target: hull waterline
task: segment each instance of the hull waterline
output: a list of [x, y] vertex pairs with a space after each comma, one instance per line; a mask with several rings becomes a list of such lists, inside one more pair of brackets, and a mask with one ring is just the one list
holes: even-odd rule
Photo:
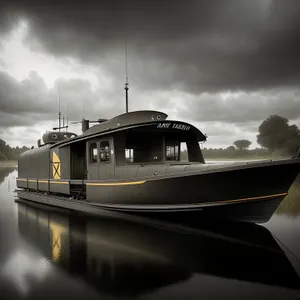
[[19, 199], [62, 208], [78, 211], [90, 214], [101, 214], [105, 211], [118, 212], [161, 219], [168, 219], [172, 220], [177, 219], [183, 220], [191, 218], [198, 218], [202, 220], [222, 220], [237, 221], [259, 223], [264, 223], [268, 221], [274, 213], [284, 197], [275, 197], [267, 200], [244, 203], [238, 203], [223, 205], [214, 205], [210, 206], [206, 205], [196, 204], [188, 206], [172, 205], [161, 207], [157, 206], [148, 207], [150, 206], [115, 205], [103, 204], [91, 202], [66, 199], [66, 197], [62, 197], [49, 195], [41, 195], [37, 193], [33, 193], [24, 191], [17, 191], [17, 196]]

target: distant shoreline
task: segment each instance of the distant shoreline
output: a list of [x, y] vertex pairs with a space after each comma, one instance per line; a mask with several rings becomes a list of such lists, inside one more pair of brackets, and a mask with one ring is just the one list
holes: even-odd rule
[[[247, 158], [205, 158], [205, 161], [248, 161], [269, 160], [275, 160], [275, 158], [269, 158], [271, 157], [265, 158], [260, 158], [262, 157], [258, 158], [249, 157]], [[276, 159], [278, 159], [277, 157]]]
[[18, 165], [18, 161], [0, 161], [0, 167], [17, 167]]
[[292, 157], [290, 156], [267, 156], [255, 157], [251, 156], [247, 157], [217, 157], [219, 158], [213, 157], [215, 158], [204, 156], [204, 159], [207, 161], [244, 161], [269, 160], [274, 160], [287, 159]]

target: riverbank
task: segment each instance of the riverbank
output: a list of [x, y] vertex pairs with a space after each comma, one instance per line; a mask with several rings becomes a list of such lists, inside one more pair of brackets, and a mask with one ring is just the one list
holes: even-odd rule
[[262, 157], [264, 156], [258, 157], [249, 156], [247, 157], [210, 157], [204, 156], [204, 159], [207, 161], [251, 161], [270, 160], [278, 160], [292, 158], [289, 156], [268, 156]]
[[0, 168], [3, 167], [16, 167], [18, 166], [18, 162], [16, 161], [0, 161]]
[[235, 159], [229, 158], [206, 158], [205, 161], [208, 162], [235, 162], [252, 161], [266, 161], [273, 160], [275, 159], [267, 158], [239, 158]]

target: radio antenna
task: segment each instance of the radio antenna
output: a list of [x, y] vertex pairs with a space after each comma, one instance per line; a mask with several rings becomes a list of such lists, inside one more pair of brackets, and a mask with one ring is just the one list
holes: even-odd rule
[[66, 107], [66, 126], [65, 127], [67, 133], [68, 130], [68, 102], [67, 100]]
[[59, 123], [58, 126], [59, 124], [58, 128], [60, 132], [61, 123], [61, 119], [60, 104], [60, 87], [58, 82], [58, 109], [59, 107], [58, 111], [59, 109], [58, 115], [58, 119]]
[[128, 79], [128, 57], [127, 40], [127, 35], [125, 35], [125, 69], [126, 75], [125, 73], [126, 77], [125, 88], [124, 87], [125, 91], [126, 107], [126, 113], [128, 113], [128, 89], [129, 91], [128, 84], [129, 86]]
[[65, 127], [64, 120], [65, 122], [64, 115], [62, 120], [63, 126], [61, 126], [61, 115], [60, 100], [60, 87], [58, 82], [57, 86], [58, 84], [58, 112], [59, 110], [58, 115], [58, 127], [54, 127], [53, 130], [57, 130], [57, 128], [60, 132], [61, 130], [61, 129], [65, 128], [67, 129], [68, 127], [68, 123]]

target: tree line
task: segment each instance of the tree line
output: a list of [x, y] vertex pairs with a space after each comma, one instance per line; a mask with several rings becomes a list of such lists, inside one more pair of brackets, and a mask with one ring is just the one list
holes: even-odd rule
[[[231, 145], [225, 148], [214, 149], [212, 148], [203, 148], [202, 150], [204, 157], [208, 159], [221, 158], [229, 158], [233, 159], [240, 158], [251, 158], [255, 159], [266, 158], [278, 158], [296, 155], [300, 148], [300, 129], [294, 124], [290, 126], [288, 118], [277, 115], [271, 115], [260, 124], [258, 128], [257, 141], [261, 148], [249, 149], [252, 142], [246, 139], [237, 140]], [[182, 153], [183, 158], [187, 156], [187, 152]]]
[[16, 160], [19, 158], [20, 154], [28, 150], [29, 150], [29, 148], [25, 146], [24, 146], [21, 148], [17, 146], [18, 147], [10, 147], [4, 140], [0, 139], [0, 161], [12, 160]]

